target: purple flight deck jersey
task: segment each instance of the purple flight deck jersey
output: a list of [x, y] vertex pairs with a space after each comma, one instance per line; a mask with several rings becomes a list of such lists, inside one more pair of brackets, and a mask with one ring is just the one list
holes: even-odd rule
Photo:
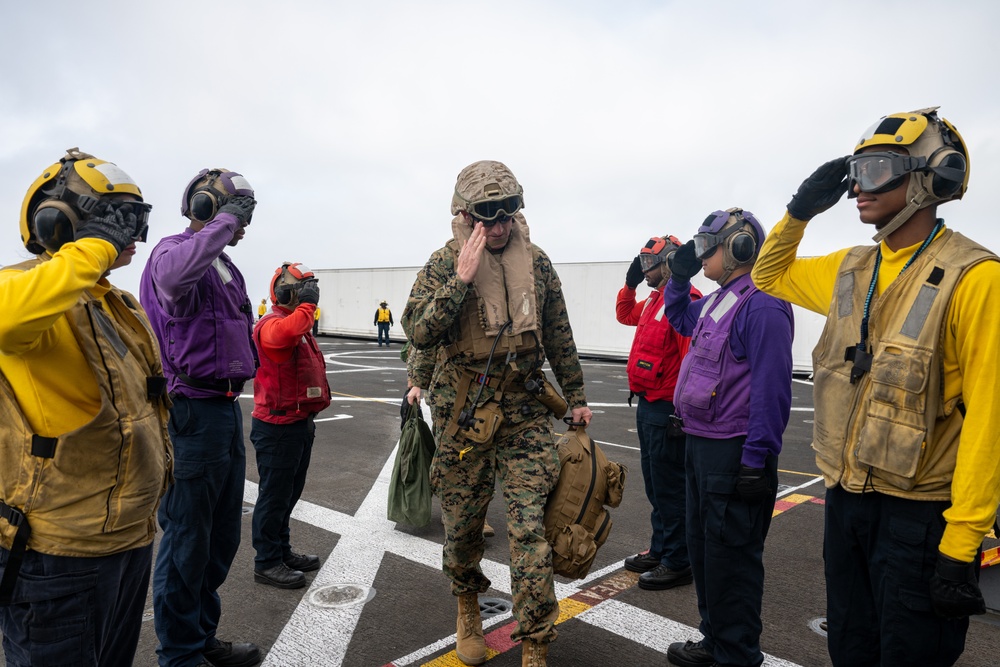
[[690, 282], [670, 280], [664, 288], [665, 314], [678, 333], [692, 337], [690, 349], [682, 363], [674, 403], [686, 432], [706, 438], [724, 439], [746, 435], [741, 464], [761, 469], [768, 454], [776, 456], [781, 452], [782, 437], [790, 412], [791, 396], [793, 316], [790, 304], [756, 290], [749, 273], [732, 280], [724, 287], [697, 301], [690, 301]]
[[256, 350], [252, 341], [253, 313], [243, 276], [223, 251], [239, 227], [239, 221], [230, 213], [220, 213], [197, 233], [188, 228], [180, 234], [163, 238], [154, 248], [141, 276], [140, 298], [159, 341], [169, 392], [192, 398], [237, 397], [243, 383], [255, 376], [257, 364]]

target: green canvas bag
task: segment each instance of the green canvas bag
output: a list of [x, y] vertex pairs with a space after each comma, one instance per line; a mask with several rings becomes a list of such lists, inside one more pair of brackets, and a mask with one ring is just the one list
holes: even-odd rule
[[387, 519], [420, 528], [430, 524], [432, 495], [429, 478], [430, 467], [435, 448], [433, 434], [423, 418], [419, 403], [410, 404], [407, 419], [403, 425], [390, 482], [388, 497]]

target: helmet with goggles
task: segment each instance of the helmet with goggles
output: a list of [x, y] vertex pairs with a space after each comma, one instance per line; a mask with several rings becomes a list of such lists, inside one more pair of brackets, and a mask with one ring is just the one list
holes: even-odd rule
[[219, 209], [233, 196], [254, 196], [254, 191], [247, 180], [241, 174], [222, 168], [217, 169], [203, 169], [188, 183], [183, 192], [181, 206], [181, 214], [195, 222], [205, 223], [214, 219]]
[[524, 207], [523, 190], [507, 166], [497, 161], [480, 161], [466, 167], [459, 173], [453, 195], [451, 209], [453, 216], [463, 211], [477, 221], [483, 222], [485, 226], [490, 227], [494, 224], [507, 222]]
[[668, 265], [668, 257], [674, 253], [681, 245], [676, 237], [670, 235], [666, 235], [662, 237], [655, 236], [650, 239], [640, 251], [639, 256], [640, 267], [644, 273], [649, 271], [661, 265]]
[[127, 203], [138, 220], [136, 241], [145, 241], [148, 228], [148, 217], [151, 206], [142, 202], [141, 191], [131, 177], [113, 163], [98, 159], [74, 147], [68, 150], [65, 156], [45, 170], [30, 186], [22, 202], [20, 218], [20, 229], [23, 245], [32, 253], [56, 252], [63, 244], [74, 240], [76, 227], [79, 221], [91, 213], [103, 196], [128, 195], [135, 199]]
[[275, 272], [271, 281], [270, 295], [272, 303], [286, 305], [292, 303], [298, 290], [304, 283], [317, 280], [311, 269], [301, 263], [284, 262]]
[[[962, 198], [967, 189], [969, 176], [969, 159], [965, 143], [955, 127], [947, 120], [937, 115], [937, 106], [909, 112], [893, 114], [883, 117], [866, 131], [856, 145], [854, 153], [848, 160], [848, 173], [850, 181], [848, 196], [853, 198], [855, 185], [861, 192], [872, 193], [888, 192], [901, 185], [906, 175], [910, 175], [906, 193], [907, 206], [875, 235], [875, 240], [880, 240], [904, 223], [917, 210], [942, 202]], [[875, 146], [883, 150], [867, 150]]]
[[765, 237], [763, 227], [751, 212], [736, 207], [723, 210], [718, 210], [708, 215], [693, 238], [695, 254], [699, 260], [707, 259], [721, 249], [724, 253], [723, 265], [724, 273], [718, 282], [723, 285], [727, 282], [732, 273], [738, 268], [752, 265], [756, 259], [760, 247]]

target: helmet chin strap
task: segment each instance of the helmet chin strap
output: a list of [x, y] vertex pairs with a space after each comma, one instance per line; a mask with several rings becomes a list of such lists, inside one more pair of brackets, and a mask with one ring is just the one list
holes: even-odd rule
[[892, 220], [880, 229], [877, 232], [872, 238], [876, 243], [880, 243], [884, 238], [894, 232], [912, 216], [922, 205], [928, 198], [928, 194], [925, 190], [921, 190]]

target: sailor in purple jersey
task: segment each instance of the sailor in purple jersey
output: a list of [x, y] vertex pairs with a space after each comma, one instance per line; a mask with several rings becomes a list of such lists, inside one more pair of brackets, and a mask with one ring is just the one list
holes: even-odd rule
[[[689, 351], [683, 359], [674, 396], [675, 411], [687, 436], [686, 449], [687, 497], [687, 539], [701, 620], [702, 641], [671, 644], [668, 650], [669, 663], [683, 667], [720, 664], [756, 667], [764, 661], [759, 642], [764, 574], [762, 558], [764, 543], [776, 499], [778, 459], [791, 402], [793, 315], [789, 304], [757, 290], [749, 276], [765, 233], [751, 212], [735, 208], [710, 214], [692, 240], [680, 248], [671, 259], [672, 276], [664, 288], [665, 313], [674, 329], [691, 339]], [[720, 289], [695, 302], [690, 300], [690, 278], [703, 269], [706, 277], [719, 283]]]
[[262, 658], [256, 644], [223, 642], [215, 637], [222, 609], [218, 589], [225, 581], [240, 543], [246, 457], [239, 397], [245, 383], [254, 377], [258, 361], [252, 338], [253, 313], [243, 277], [224, 250], [242, 240], [256, 204], [252, 187], [240, 174], [224, 169], [202, 170], [184, 189], [181, 211], [190, 221], [184, 232], [164, 238], [155, 247], [141, 277], [140, 296], [161, 347], [172, 407], [168, 430], [175, 449], [174, 480], [159, 508], [158, 519], [163, 532], [154, 571], [153, 594], [155, 627], [160, 644], [157, 650], [161, 667], [179, 667], [208, 664], [218, 667], [251, 667]]

